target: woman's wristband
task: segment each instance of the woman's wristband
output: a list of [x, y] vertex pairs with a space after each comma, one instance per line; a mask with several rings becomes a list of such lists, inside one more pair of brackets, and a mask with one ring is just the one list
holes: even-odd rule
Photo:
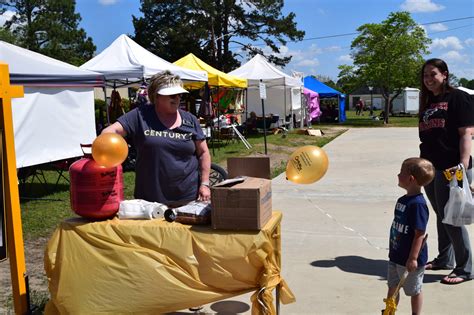
[[209, 188], [210, 188], [210, 184], [209, 181], [202, 181], [200, 185], [205, 186]]

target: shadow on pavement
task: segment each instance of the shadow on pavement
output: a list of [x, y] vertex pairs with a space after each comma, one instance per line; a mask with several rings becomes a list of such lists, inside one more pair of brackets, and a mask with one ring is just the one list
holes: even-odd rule
[[[166, 313], [166, 315], [181, 315], [198, 314], [205, 315], [203, 314], [226, 315], [234, 315], [248, 312], [250, 309], [250, 305], [246, 303], [238, 301], [232, 300], [221, 301], [215, 302], [209, 305], [201, 310], [193, 312], [194, 311], [185, 311]], [[209, 309], [213, 312], [209, 313], [207, 309]]]
[[241, 302], [237, 301], [233, 301], [227, 300], [229, 301], [222, 301], [213, 303], [210, 308], [218, 314], [235, 314], [244, 313], [250, 310], [250, 306], [248, 304]]
[[[386, 280], [387, 266], [388, 260], [376, 260], [358, 256], [341, 256], [336, 258], [333, 260], [324, 260], [314, 261], [310, 264], [315, 267], [326, 268], [336, 267], [345, 272], [355, 273], [368, 275], [373, 276], [378, 276], [380, 280]], [[423, 283], [430, 283], [439, 282], [445, 275], [431, 274], [426, 274], [426, 271], [424, 277]]]
[[341, 256], [336, 258], [333, 260], [324, 260], [314, 261], [310, 264], [315, 267], [328, 268], [333, 267], [337, 267], [343, 271], [348, 272], [369, 275], [373, 276], [377, 276], [382, 280], [386, 280], [387, 266], [387, 260], [376, 260], [358, 256]]

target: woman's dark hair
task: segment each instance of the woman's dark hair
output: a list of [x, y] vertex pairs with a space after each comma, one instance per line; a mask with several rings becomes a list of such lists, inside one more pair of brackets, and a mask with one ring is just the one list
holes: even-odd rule
[[421, 85], [420, 101], [419, 108], [419, 115], [421, 115], [428, 106], [428, 96], [433, 93], [427, 89], [424, 83], [424, 70], [426, 66], [430, 65], [438, 68], [441, 73], [446, 73], [446, 80], [444, 81], [442, 93], [443, 94], [454, 88], [449, 84], [449, 71], [446, 62], [441, 59], [434, 58], [432, 59], [426, 60], [421, 69], [420, 75]]

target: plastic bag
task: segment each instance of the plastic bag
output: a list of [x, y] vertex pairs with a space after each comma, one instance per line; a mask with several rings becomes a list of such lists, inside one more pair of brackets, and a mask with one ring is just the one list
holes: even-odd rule
[[450, 189], [449, 199], [445, 206], [443, 223], [458, 226], [468, 225], [474, 222], [474, 202], [464, 167], [462, 165], [462, 179], [463, 187], [459, 187], [457, 177], [453, 175], [449, 185]]

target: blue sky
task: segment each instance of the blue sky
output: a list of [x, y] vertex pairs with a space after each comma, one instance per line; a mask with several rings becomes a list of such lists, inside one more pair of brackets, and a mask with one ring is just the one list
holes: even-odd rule
[[[292, 62], [284, 68], [284, 72], [298, 71], [308, 75], [325, 75], [336, 81], [339, 71], [337, 67], [341, 64], [351, 64], [350, 53], [350, 45], [356, 35], [341, 36], [318, 39], [314, 38], [354, 33], [359, 26], [366, 23], [379, 23], [387, 18], [390, 12], [405, 10], [411, 12], [413, 18], [418, 24], [437, 23], [424, 26], [432, 41], [430, 57], [438, 57], [446, 60], [452, 73], [458, 77], [474, 78], [474, 1], [470, 0], [313, 0], [286, 0], [283, 13], [295, 12], [298, 28], [306, 32], [304, 41], [297, 43], [289, 43], [280, 49], [281, 55], [293, 55]], [[76, 10], [82, 17], [81, 25], [96, 44], [98, 54], [122, 33], [134, 34], [132, 15], [141, 16], [139, 0], [76, 0]]]

